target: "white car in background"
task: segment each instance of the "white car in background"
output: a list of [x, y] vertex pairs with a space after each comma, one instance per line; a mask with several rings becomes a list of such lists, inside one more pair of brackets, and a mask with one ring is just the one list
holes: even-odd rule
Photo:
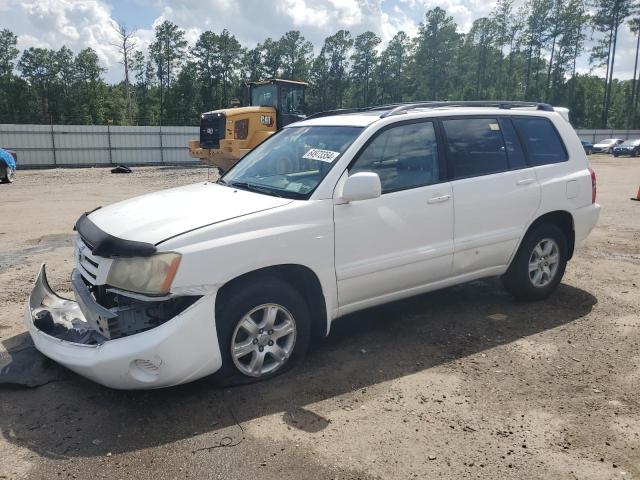
[[593, 153], [604, 153], [613, 154], [613, 148], [618, 145], [622, 144], [625, 141], [622, 139], [614, 138], [607, 139], [601, 140], [594, 144], [592, 150]]
[[43, 265], [24, 312], [24, 320], [37, 348], [55, 361], [106, 386], [124, 389], [156, 388], [180, 384], [212, 374], [223, 385], [268, 378], [285, 370], [303, 357], [312, 336], [328, 335], [333, 321], [354, 311], [483, 277], [501, 276], [506, 289], [520, 300], [542, 300], [560, 284], [568, 260], [595, 225], [601, 208], [596, 202], [596, 181], [577, 135], [569, 123], [549, 105], [517, 103], [427, 102], [338, 114], [320, 114], [284, 128], [250, 152], [221, 179], [152, 193], [83, 214], [76, 224], [78, 236], [72, 282], [76, 301], [60, 298], [49, 287]]

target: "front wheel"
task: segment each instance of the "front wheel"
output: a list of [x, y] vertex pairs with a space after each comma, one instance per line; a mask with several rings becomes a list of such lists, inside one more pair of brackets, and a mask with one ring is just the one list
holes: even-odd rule
[[557, 287], [563, 277], [566, 266], [568, 255], [567, 239], [562, 230], [554, 224], [541, 224], [527, 233], [509, 268], [502, 278], [503, 284], [507, 290], [519, 300], [541, 300], [547, 298]]
[[270, 378], [289, 369], [302, 359], [308, 348], [311, 330], [309, 309], [302, 295], [290, 285], [276, 278], [263, 278], [236, 289], [220, 306], [216, 320], [219, 345], [222, 356], [222, 368], [213, 375], [216, 383], [224, 386], [247, 383]]
[[6, 166], [0, 172], [0, 181], [3, 183], [12, 183], [14, 179], [15, 174], [15, 170], [10, 167]]

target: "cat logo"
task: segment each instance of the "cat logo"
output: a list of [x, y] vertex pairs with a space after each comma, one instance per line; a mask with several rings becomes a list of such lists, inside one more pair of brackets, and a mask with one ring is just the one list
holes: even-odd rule
[[273, 125], [273, 117], [270, 115], [261, 115], [260, 118], [260, 122], [262, 125], [271, 126]]

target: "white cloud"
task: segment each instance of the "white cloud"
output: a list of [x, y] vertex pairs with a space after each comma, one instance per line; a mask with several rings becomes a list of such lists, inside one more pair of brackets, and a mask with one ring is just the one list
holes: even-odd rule
[[76, 52], [87, 47], [94, 48], [103, 66], [108, 67], [117, 62], [117, 52], [110, 44], [118, 39], [113, 27], [113, 20], [108, 6], [102, 2], [91, 0], [3, 0], [0, 4], [0, 17], [13, 19], [8, 27], [18, 35], [18, 48], [23, 49], [33, 46], [47, 48], [58, 49], [65, 45]]

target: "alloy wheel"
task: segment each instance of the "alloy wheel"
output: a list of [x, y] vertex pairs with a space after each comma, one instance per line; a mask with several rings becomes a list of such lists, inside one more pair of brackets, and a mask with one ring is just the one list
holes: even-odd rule
[[257, 306], [242, 317], [236, 326], [231, 339], [231, 356], [237, 369], [245, 375], [253, 377], [260, 377], [277, 371], [288, 361], [294, 349], [296, 338], [296, 325], [294, 317], [286, 308], [281, 305], [270, 303]]
[[545, 238], [538, 243], [530, 254], [529, 263], [529, 278], [534, 287], [541, 288], [545, 287], [551, 283], [555, 277], [558, 270], [560, 260], [558, 243], [550, 238]]

